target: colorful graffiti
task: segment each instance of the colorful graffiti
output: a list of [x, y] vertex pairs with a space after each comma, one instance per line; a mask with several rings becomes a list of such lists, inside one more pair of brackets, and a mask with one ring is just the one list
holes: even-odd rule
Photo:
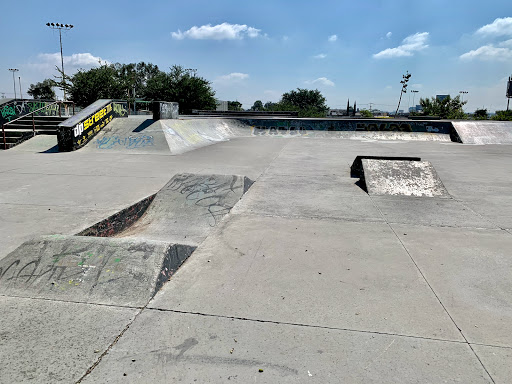
[[[34, 101], [16, 100], [0, 106], [0, 124], [4, 124], [24, 115], [34, 112], [36, 116], [58, 116], [59, 112], [59, 105], [48, 105], [54, 102], [52, 101]], [[39, 111], [37, 111], [42, 108], [45, 108]]]

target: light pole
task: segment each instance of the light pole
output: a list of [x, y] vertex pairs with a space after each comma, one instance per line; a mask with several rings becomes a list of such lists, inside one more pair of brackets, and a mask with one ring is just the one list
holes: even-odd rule
[[15, 72], [17, 72], [20, 70], [16, 68], [9, 68], [11, 69], [7, 69], [12, 72], [13, 76], [14, 91], [15, 99], [17, 99], [16, 91], [15, 80]]
[[413, 94], [413, 107], [416, 108], [415, 101], [415, 94], [419, 92], [418, 90], [411, 90], [411, 91]]
[[459, 91], [459, 94], [461, 94], [461, 102], [463, 102], [463, 100], [464, 94], [468, 94], [468, 91]]
[[22, 92], [21, 81], [21, 77], [19, 77], [19, 81], [20, 93], [20, 99], [23, 100]]
[[46, 24], [49, 28], [54, 29], [58, 29], [59, 31], [60, 46], [61, 58], [62, 80], [63, 98], [65, 102], [66, 100], [66, 92], [64, 86], [65, 79], [64, 68], [63, 59], [62, 38], [62, 34], [61, 36], [62, 29], [67, 30], [69, 30], [74, 27], [73, 25], [54, 23], [49, 23], [49, 22]]

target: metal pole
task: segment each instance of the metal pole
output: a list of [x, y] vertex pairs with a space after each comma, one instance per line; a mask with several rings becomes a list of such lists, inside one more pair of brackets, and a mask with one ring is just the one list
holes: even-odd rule
[[509, 111], [509, 106], [510, 98], [508, 98], [507, 105], [507, 111]]
[[6, 138], [4, 126], [2, 123], [3, 140], [4, 146], [4, 150], [6, 150], [7, 149]]
[[13, 77], [14, 91], [15, 99], [17, 99], [16, 91], [15, 82], [15, 71], [14, 69], [10, 69], [8, 70], [12, 71]]
[[20, 99], [23, 100], [22, 92], [21, 83], [21, 77], [19, 77], [19, 81], [20, 93]]
[[60, 50], [61, 52], [61, 59], [62, 77], [63, 96], [63, 100], [66, 101], [66, 92], [64, 86], [64, 71], [63, 56], [62, 39], [61, 34], [61, 30], [59, 27]]

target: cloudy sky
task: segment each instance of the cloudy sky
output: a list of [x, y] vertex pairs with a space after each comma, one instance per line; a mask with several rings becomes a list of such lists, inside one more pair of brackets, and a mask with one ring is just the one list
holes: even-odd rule
[[[89, 1], [85, 3], [28, 0], [22, 4], [18, 2], [4, 2], [0, 16], [1, 55], [0, 60], [0, 96], [13, 97], [13, 80], [8, 68], [19, 68], [24, 96], [29, 85], [55, 75], [55, 66], [60, 64], [59, 35], [44, 24], [51, 22], [74, 24], [74, 29], [63, 33], [65, 73], [98, 65], [99, 61], [128, 63], [146, 61], [165, 69], [174, 64], [196, 69], [199, 75], [211, 81], [219, 99], [238, 100], [247, 108], [256, 100], [277, 101], [281, 94], [297, 87], [322, 90], [331, 108], [343, 108], [349, 98], [361, 107], [373, 106], [385, 110], [394, 110], [399, 97], [401, 76], [408, 70], [412, 75], [409, 89], [419, 90], [414, 99], [442, 94], [458, 95], [460, 90], [468, 91], [466, 110], [470, 112], [482, 107], [493, 110], [506, 108], [505, 90], [507, 77], [512, 75], [512, 7], [508, 1], [440, 0], [278, 1], [261, 0], [252, 2], [191, 0], [177, 2], [154, 0], [144, 5], [139, 1]], [[403, 110], [413, 103], [413, 93], [407, 93]]]

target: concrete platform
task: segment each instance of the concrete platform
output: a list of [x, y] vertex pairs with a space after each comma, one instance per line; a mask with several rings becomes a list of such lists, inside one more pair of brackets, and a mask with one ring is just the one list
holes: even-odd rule
[[[57, 298], [18, 297], [11, 293], [0, 294], [0, 338], [0, 383], [27, 382], [212, 382], [425, 383], [509, 383], [512, 360], [511, 320], [512, 304], [510, 253], [512, 246], [512, 154], [508, 145], [466, 145], [448, 142], [392, 140], [349, 140], [329, 138], [265, 136], [236, 137], [177, 155], [119, 152], [32, 153], [28, 151], [0, 151], [0, 228], [1, 234], [0, 261], [29, 238], [41, 234], [74, 234], [159, 191], [176, 173], [244, 175], [256, 182], [227, 215], [198, 244], [198, 248], [154, 298], [141, 308], [102, 304], [73, 303]], [[350, 166], [358, 155], [417, 157], [431, 162], [451, 198], [367, 195], [350, 175]]]

